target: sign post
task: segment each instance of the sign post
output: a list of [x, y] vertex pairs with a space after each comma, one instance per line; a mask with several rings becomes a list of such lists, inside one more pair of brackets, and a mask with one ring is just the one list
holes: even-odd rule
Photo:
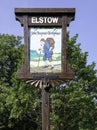
[[47, 81], [47, 79], [44, 79], [43, 82], [42, 95], [42, 130], [50, 130], [50, 121], [49, 117], [50, 113], [50, 108], [49, 105], [50, 107], [49, 100], [49, 93], [50, 87]]
[[25, 82], [40, 88], [42, 89], [42, 130], [50, 130], [50, 126], [49, 111], [50, 113], [49, 106], [49, 93], [50, 87], [54, 87], [55, 86], [68, 81], [73, 78], [73, 74], [74, 74], [73, 70], [69, 67], [66, 61], [66, 30], [69, 25], [70, 22], [74, 20], [75, 12], [75, 8], [15, 8], [16, 21], [17, 20], [18, 20], [24, 28], [24, 63], [20, 70], [18, 72], [18, 78], [25, 81]]

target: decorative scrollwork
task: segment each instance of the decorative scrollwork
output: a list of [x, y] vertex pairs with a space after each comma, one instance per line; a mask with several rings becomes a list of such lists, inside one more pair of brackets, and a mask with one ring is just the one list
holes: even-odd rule
[[28, 80], [24, 81], [28, 84], [31, 84], [33, 86], [38, 87], [42, 89], [43, 88], [54, 87], [64, 83], [64, 81], [62, 80], [56, 80], [52, 79], [54, 80], [44, 79], [40, 79], [42, 80]]

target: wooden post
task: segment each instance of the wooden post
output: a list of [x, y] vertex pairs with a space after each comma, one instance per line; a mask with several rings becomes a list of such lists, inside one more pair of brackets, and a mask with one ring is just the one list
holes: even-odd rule
[[50, 112], [49, 107], [50, 109], [49, 104], [49, 89], [50, 89], [49, 85], [46, 80], [46, 78], [43, 82], [42, 95], [42, 130], [50, 130], [50, 117], [49, 119]]

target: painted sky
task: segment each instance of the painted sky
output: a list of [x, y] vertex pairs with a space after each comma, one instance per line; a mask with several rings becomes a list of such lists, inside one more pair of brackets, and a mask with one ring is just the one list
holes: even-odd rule
[[90, 64], [94, 61], [96, 64], [96, 70], [97, 68], [97, 0], [54, 0], [56, 1], [48, 0], [0, 0], [0, 33], [3, 34], [11, 34], [23, 36], [23, 29], [18, 21], [15, 20], [14, 8], [76, 8], [75, 21], [71, 22], [71, 23], [68, 29], [70, 31], [70, 35], [71, 37], [75, 35], [76, 33], [79, 34], [77, 41], [77, 43], [81, 43], [81, 46], [82, 52], [87, 52], [89, 53], [88, 60], [88, 64]]
[[48, 38], [54, 38], [52, 39], [56, 42], [55, 43], [53, 51], [55, 53], [61, 53], [61, 44], [62, 38], [61, 40], [62, 33], [62, 29], [60, 28], [54, 29], [56, 28], [44, 28], [46, 29], [42, 28], [42, 29], [39, 28], [35, 29], [37, 28], [31, 28], [30, 31], [30, 49], [32, 50], [36, 50], [39, 54], [40, 52], [39, 53], [39, 48], [42, 49], [43, 49], [43, 46], [41, 42], [41, 39], [45, 39], [46, 40]]

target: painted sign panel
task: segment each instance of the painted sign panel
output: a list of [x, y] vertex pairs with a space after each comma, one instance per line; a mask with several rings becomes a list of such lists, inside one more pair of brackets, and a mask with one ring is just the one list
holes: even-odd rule
[[61, 73], [61, 50], [62, 34], [62, 28], [42, 28], [34, 27], [36, 28], [31, 27], [33, 28], [29, 28], [29, 36], [30, 52], [30, 73]]

